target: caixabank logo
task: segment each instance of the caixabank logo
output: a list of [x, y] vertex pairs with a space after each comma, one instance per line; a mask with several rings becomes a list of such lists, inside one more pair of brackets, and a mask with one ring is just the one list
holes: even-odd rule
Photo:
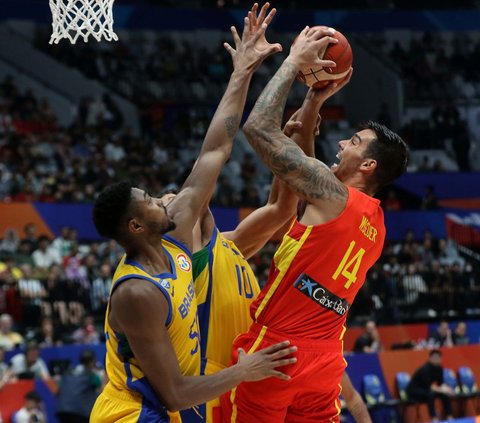
[[321, 306], [336, 313], [341, 316], [344, 316], [350, 308], [350, 303], [346, 300], [338, 297], [306, 274], [302, 274], [294, 283], [294, 287]]

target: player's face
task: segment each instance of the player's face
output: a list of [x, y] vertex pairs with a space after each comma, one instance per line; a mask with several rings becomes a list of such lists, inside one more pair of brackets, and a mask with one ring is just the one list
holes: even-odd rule
[[342, 181], [347, 179], [359, 171], [360, 167], [365, 161], [364, 153], [367, 149], [370, 142], [375, 139], [375, 134], [371, 129], [366, 129], [355, 133], [349, 140], [343, 140], [338, 143], [339, 147], [339, 151], [336, 156], [339, 161], [331, 166], [332, 172]]
[[175, 223], [171, 217], [169, 216], [165, 205], [161, 198], [156, 198], [144, 191], [137, 188], [132, 188], [132, 197], [135, 211], [138, 211], [138, 219], [140, 224], [143, 224], [147, 232], [154, 235], [162, 235], [170, 231], [175, 229]]

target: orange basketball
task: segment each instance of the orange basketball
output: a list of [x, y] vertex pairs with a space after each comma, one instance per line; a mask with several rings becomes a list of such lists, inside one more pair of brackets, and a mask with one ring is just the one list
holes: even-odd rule
[[[346, 37], [340, 32], [337, 29], [333, 37], [340, 41], [336, 44], [329, 44], [325, 50], [319, 52], [319, 58], [326, 60], [331, 60], [335, 62], [337, 66], [333, 68], [313, 68], [311, 67], [303, 69], [298, 73], [297, 78], [308, 86], [315, 88], [321, 88], [328, 84], [331, 80], [340, 81], [344, 79], [348, 74], [353, 62], [353, 56], [351, 47]], [[311, 28], [327, 28], [324, 25]]]

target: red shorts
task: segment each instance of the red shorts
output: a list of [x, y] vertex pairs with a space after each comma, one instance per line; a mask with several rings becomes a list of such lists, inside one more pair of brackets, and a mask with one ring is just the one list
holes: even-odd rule
[[291, 381], [284, 381], [273, 377], [257, 382], [244, 382], [221, 398], [223, 423], [279, 423], [283, 422], [294, 423], [307, 423], [339, 422], [339, 416], [341, 408], [339, 397], [341, 390], [341, 379], [346, 365], [343, 355], [342, 341], [324, 341], [297, 339], [274, 332], [254, 322], [248, 332], [237, 337], [233, 345], [233, 362], [237, 361], [237, 350], [239, 346], [249, 353], [285, 340], [298, 347], [296, 363], [279, 369], [291, 377]]

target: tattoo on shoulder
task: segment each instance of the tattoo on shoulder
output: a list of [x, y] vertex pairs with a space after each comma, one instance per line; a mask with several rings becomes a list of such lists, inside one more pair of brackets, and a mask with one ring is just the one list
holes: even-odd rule
[[240, 123], [240, 118], [238, 114], [235, 114], [224, 119], [225, 126], [227, 133], [228, 137], [233, 138], [238, 130]]

